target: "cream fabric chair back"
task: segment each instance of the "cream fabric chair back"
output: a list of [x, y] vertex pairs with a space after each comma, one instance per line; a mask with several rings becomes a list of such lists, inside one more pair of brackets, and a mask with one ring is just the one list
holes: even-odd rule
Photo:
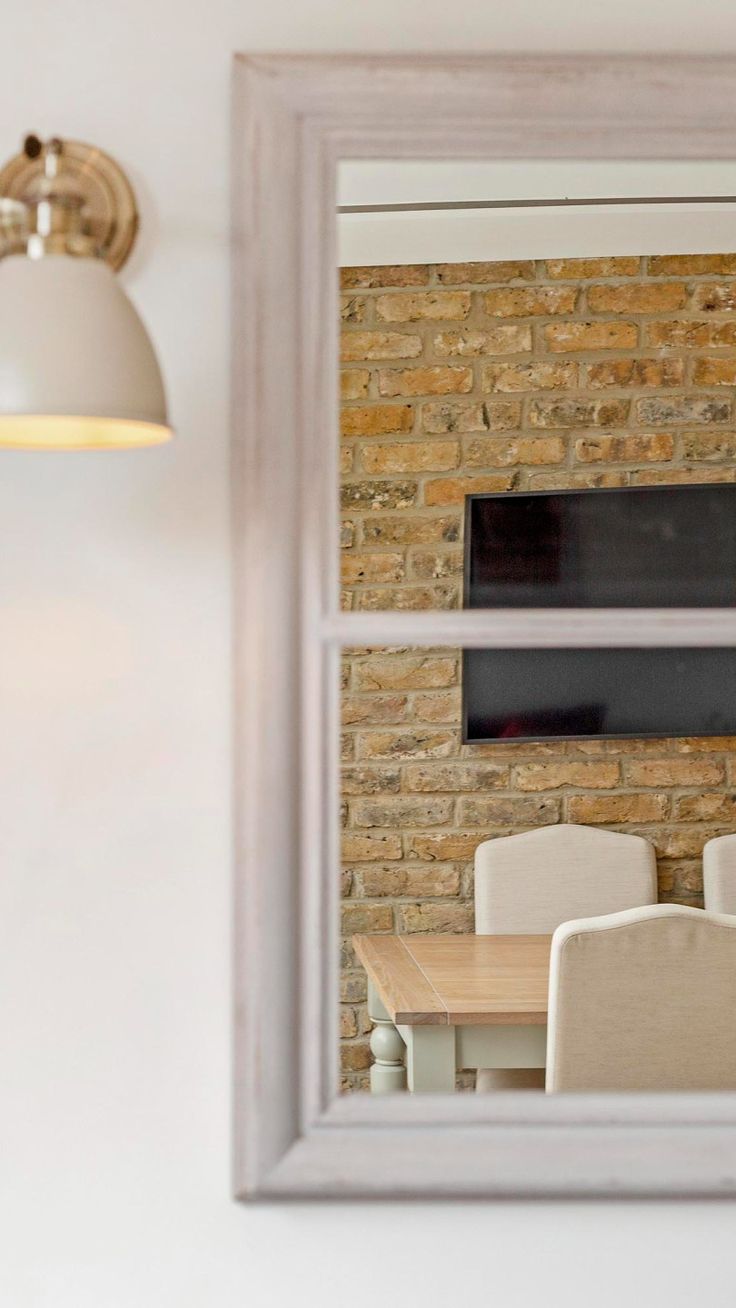
[[[653, 846], [643, 838], [572, 824], [560, 824], [483, 842], [475, 852], [475, 918], [477, 934], [551, 934], [560, 923], [572, 919], [657, 902], [656, 858]], [[525, 1069], [479, 1069], [475, 1088], [481, 1093], [508, 1090], [544, 1090], [545, 1082], [544, 1068]]]
[[704, 848], [703, 855], [703, 875], [705, 908], [717, 913], [736, 914], [736, 835], [730, 834], [708, 840]]
[[548, 934], [566, 920], [612, 912], [657, 902], [656, 858], [653, 846], [645, 838], [571, 824], [560, 824], [483, 842], [475, 852], [475, 918], [477, 934]]
[[677, 905], [658, 905], [561, 925], [553, 935], [550, 975], [546, 1091], [699, 1091], [736, 1090], [736, 918]]

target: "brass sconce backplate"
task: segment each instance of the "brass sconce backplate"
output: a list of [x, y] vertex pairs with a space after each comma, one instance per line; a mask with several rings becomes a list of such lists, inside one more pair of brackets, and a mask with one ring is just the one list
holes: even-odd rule
[[[117, 270], [124, 264], [132, 248], [138, 228], [138, 214], [134, 192], [124, 172], [112, 158], [96, 147], [78, 141], [58, 140], [43, 142], [34, 136], [28, 136], [22, 152], [12, 158], [0, 170], [0, 254], [24, 248], [32, 223], [33, 210], [43, 193], [70, 197], [81, 214], [82, 232], [92, 240], [95, 253]], [[49, 169], [49, 153], [53, 153], [53, 170]]]

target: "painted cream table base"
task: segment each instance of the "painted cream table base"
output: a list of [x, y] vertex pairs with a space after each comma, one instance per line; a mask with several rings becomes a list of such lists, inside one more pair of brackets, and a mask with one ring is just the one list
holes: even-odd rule
[[382, 1094], [407, 1090], [417, 1093], [454, 1092], [457, 1071], [485, 1068], [543, 1068], [546, 1060], [546, 1016], [549, 937], [436, 937], [356, 936], [353, 943], [368, 975], [368, 1011], [374, 1026], [370, 1042], [374, 1060], [370, 1074], [371, 1093]]

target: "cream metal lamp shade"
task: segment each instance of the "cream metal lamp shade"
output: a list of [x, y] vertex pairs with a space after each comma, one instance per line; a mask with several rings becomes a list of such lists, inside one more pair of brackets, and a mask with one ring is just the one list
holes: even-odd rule
[[75, 258], [59, 254], [36, 260], [18, 254], [0, 261], [0, 446], [47, 448], [80, 448], [129, 447], [156, 444], [170, 438], [163, 384], [155, 353], [141, 320], [107, 264], [98, 258]]
[[6, 221], [0, 261], [0, 447], [39, 449], [93, 449], [126, 448], [159, 444], [171, 438], [162, 376], [150, 338], [136, 310], [117, 281], [113, 268], [120, 266], [132, 246], [137, 223], [134, 199], [124, 176], [110, 158], [77, 143], [50, 142], [47, 146], [30, 137], [25, 152], [0, 172], [0, 188], [6, 207], [15, 201], [15, 229]]

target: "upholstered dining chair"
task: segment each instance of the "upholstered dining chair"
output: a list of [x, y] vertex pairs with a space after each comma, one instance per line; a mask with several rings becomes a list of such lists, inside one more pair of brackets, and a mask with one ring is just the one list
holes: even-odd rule
[[736, 914], [736, 834], [729, 834], [708, 840], [703, 851], [703, 880], [705, 909], [719, 913]]
[[[563, 921], [657, 903], [656, 858], [653, 846], [645, 838], [573, 824], [561, 824], [488, 840], [478, 846], [475, 856], [475, 928], [477, 934], [551, 934]], [[535, 1069], [482, 1069], [477, 1072], [476, 1089], [480, 1092], [517, 1089], [545, 1089], [544, 1068]]]
[[554, 932], [551, 957], [546, 1078], [546, 1091], [699, 1091], [736, 1090], [736, 918], [670, 903], [565, 923]]

